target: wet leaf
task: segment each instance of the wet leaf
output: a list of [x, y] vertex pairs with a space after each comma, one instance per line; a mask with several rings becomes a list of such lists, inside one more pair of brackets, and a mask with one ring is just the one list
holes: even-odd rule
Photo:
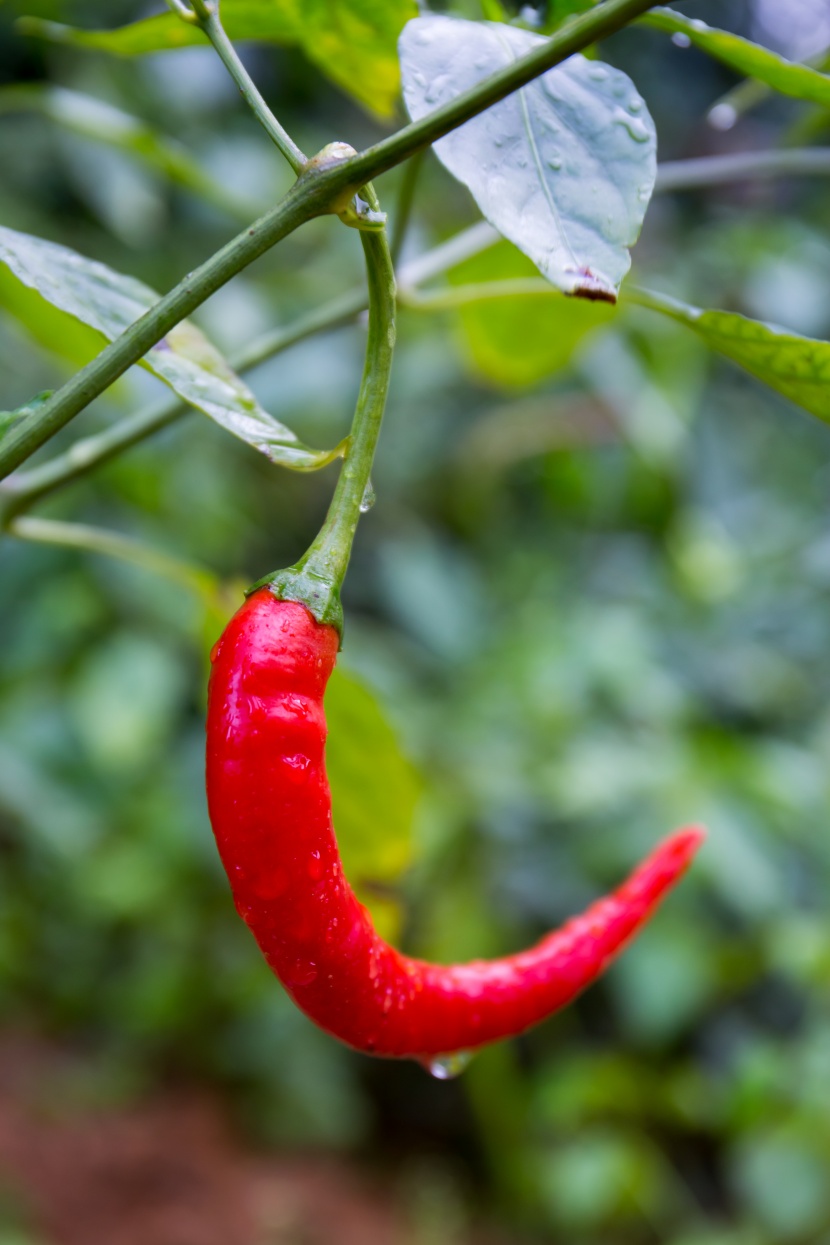
[[[469, 189], [485, 217], [531, 259], [544, 276], [565, 293], [613, 302], [630, 262], [628, 249], [637, 239], [656, 176], [655, 128], [644, 102], [625, 73], [577, 54], [435, 143], [435, 152], [452, 174]], [[400, 43], [405, 102], [412, 118], [418, 120], [542, 44], [544, 38], [512, 26], [428, 15], [407, 24]]]
[[[142, 365], [168, 384], [182, 398], [275, 463], [298, 470], [313, 470], [328, 463], [337, 455], [305, 446], [291, 430], [268, 414], [203, 333], [189, 321], [182, 321], [141, 360]], [[158, 300], [158, 294], [142, 283], [57, 244], [0, 226], [0, 258], [23, 284], [37, 291], [40, 297], [113, 341]]]
[[416, 769], [402, 752], [397, 735], [372, 691], [353, 674], [337, 669], [329, 684], [324, 702], [329, 730], [326, 758], [332, 793], [334, 822], [347, 876], [386, 934], [393, 934], [401, 916], [392, 899], [372, 884], [388, 884], [397, 881], [413, 859], [413, 822], [422, 784]]
[[796, 64], [761, 46], [739, 36], [710, 26], [698, 19], [690, 19], [668, 8], [654, 8], [640, 22], [667, 33], [684, 36], [691, 44], [724, 63], [739, 74], [761, 81], [782, 94], [830, 107], [830, 77], [806, 65]]
[[42, 405], [51, 395], [52, 391], [43, 391], [23, 406], [12, 411], [0, 411], [0, 440], [14, 427]]
[[731, 312], [699, 309], [664, 295], [642, 290], [634, 294], [637, 301], [689, 326], [713, 349], [726, 356], [767, 385], [820, 419], [830, 424], [830, 342], [810, 338]]

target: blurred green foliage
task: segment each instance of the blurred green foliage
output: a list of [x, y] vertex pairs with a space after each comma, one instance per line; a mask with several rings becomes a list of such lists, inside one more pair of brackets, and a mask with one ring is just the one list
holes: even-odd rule
[[[828, 1245], [830, 1234], [830, 711], [830, 540], [825, 517], [830, 445], [826, 428], [708, 351], [688, 330], [637, 308], [591, 329], [536, 299], [437, 315], [402, 311], [392, 399], [375, 475], [378, 505], [363, 521], [347, 586], [343, 677], [331, 688], [331, 764], [343, 849], [368, 902], [414, 953], [445, 959], [495, 954], [524, 944], [613, 884], [664, 831], [691, 819], [707, 823], [711, 838], [690, 877], [605, 979], [569, 1009], [517, 1043], [483, 1053], [456, 1084], [435, 1085], [417, 1068], [362, 1060], [318, 1032], [288, 1003], [234, 912], [209, 831], [203, 794], [203, 721], [207, 652], [221, 625], [190, 592], [131, 565], [5, 539], [0, 548], [0, 1004], [4, 1024], [41, 1029], [90, 1054], [90, 1099], [124, 1099], [170, 1077], [211, 1079], [257, 1136], [286, 1145], [342, 1146], [414, 1173], [423, 1224], [497, 1214], [512, 1231], [570, 1245]], [[42, 514], [111, 526], [243, 583], [294, 560], [317, 530], [334, 472], [301, 477], [280, 471], [195, 413], [39, 507]], [[237, 222], [128, 153], [58, 129], [46, 115], [0, 117], [0, 221], [76, 248], [164, 290], [229, 237]], [[702, 306], [732, 309], [826, 339], [830, 325], [827, 185], [806, 180], [655, 199], [635, 259], [638, 277]], [[16, 36], [9, 23], [16, 11], [104, 25], [141, 16], [139, 4], [7, 2], [0, 10], [0, 70], [8, 80], [41, 80], [96, 95], [179, 142], [238, 197], [268, 203], [288, 181], [207, 49], [126, 62]], [[607, 57], [630, 71], [656, 117], [664, 158], [783, 141], [801, 112], [774, 97], [727, 137], [706, 129], [702, 113], [735, 79], [702, 56], [640, 29], [612, 42]], [[228, 352], [358, 281], [360, 240], [331, 220], [303, 229], [210, 301], [196, 319]], [[356, 326], [306, 342], [249, 377], [262, 405], [312, 444], [332, 444], [345, 432], [360, 374], [363, 330]], [[310, 72], [298, 53], [258, 49], [248, 60], [281, 119], [309, 151], [336, 137], [362, 145], [377, 135], [376, 124]], [[64, 380], [91, 342], [45, 314], [32, 338], [19, 292], [0, 285], [0, 406], [11, 411]], [[474, 218], [467, 195], [427, 159], [405, 252], [414, 255]], [[161, 393], [153, 378], [132, 373], [58, 439], [60, 448]], [[399, 171], [377, 186], [393, 219]], [[728, 15], [744, 31], [745, 5], [734, 3]]]

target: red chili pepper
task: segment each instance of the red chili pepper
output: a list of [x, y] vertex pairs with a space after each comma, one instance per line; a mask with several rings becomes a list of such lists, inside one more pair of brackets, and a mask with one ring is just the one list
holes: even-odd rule
[[602, 972], [687, 868], [704, 835], [700, 828], [683, 829], [661, 843], [616, 892], [602, 899], [528, 950], [497, 960], [442, 966], [406, 957], [381, 940], [344, 876], [332, 822], [330, 793], [324, 765], [325, 721], [322, 699], [340, 645], [336, 628], [318, 623], [301, 603], [277, 599], [267, 588], [255, 591], [232, 619], [214, 651], [208, 710], [207, 787], [211, 820], [238, 911], [250, 927], [269, 964], [299, 1007], [318, 1025], [352, 1047], [377, 1055], [429, 1060], [520, 1033], [568, 1003]]

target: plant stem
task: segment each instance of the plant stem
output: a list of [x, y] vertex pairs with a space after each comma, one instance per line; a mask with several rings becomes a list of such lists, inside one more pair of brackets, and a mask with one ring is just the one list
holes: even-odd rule
[[805, 176], [830, 174], [830, 148], [813, 148], [807, 147], [731, 153], [727, 155], [706, 157], [664, 163], [658, 167], [656, 190], [664, 192], [693, 189], [754, 178], [768, 178], [782, 175]]
[[[395, 277], [385, 230], [361, 233], [367, 272], [369, 315], [368, 337], [363, 375], [346, 453], [328, 513], [316, 538], [303, 556], [293, 567], [277, 572], [254, 585], [254, 589], [267, 584], [279, 599], [302, 601], [319, 622], [342, 629], [341, 587], [349, 562], [360, 513], [371, 505], [371, 470], [387, 397], [395, 341], [396, 297]], [[378, 211], [378, 202], [370, 184], [363, 191], [371, 210]]]
[[288, 162], [295, 173], [299, 174], [306, 163], [305, 155], [276, 119], [242, 63], [220, 20], [217, 3], [211, 6], [202, 4], [197, 6], [195, 11], [196, 23], [208, 38], [237, 86], [245, 101], [263, 128]]
[[394, 216], [390, 248], [393, 264], [397, 264], [407, 233], [413, 207], [415, 192], [425, 153], [421, 151], [411, 158], [404, 169]]
[[419, 311], [439, 311], [452, 309], [472, 303], [491, 301], [507, 297], [554, 296], [567, 297], [542, 276], [534, 277], [498, 279], [490, 281], [469, 283], [444, 289], [422, 292], [413, 288], [401, 288], [398, 301], [401, 306]]
[[64, 426], [134, 364], [170, 330], [230, 279], [303, 223], [326, 210], [319, 183], [323, 178], [300, 179], [276, 206], [186, 277], [59, 390], [31, 417], [5, 437], [0, 447], [0, 479], [7, 475]]
[[216, 599], [220, 586], [217, 577], [210, 571], [170, 556], [122, 534], [87, 525], [24, 516], [15, 519], [8, 525], [8, 532], [13, 536], [30, 541], [75, 548], [125, 560], [186, 586], [204, 599], [211, 601]]
[[[23, 472], [15, 473], [0, 483], [0, 523], [32, 505], [37, 499], [78, 478], [194, 410], [192, 406], [173, 397], [142, 409], [100, 432], [79, 440], [66, 451], [47, 462]], [[367, 306], [365, 289], [357, 288], [328, 302], [285, 328], [272, 331], [256, 339], [230, 362], [235, 372], [249, 370], [293, 345], [320, 331], [349, 323]]]

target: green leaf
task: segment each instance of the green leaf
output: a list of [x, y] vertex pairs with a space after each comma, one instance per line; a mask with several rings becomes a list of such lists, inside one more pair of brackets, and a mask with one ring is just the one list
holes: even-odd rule
[[[449, 171], [469, 189], [485, 217], [532, 260], [545, 277], [565, 293], [615, 302], [620, 283], [631, 263], [628, 249], [637, 239], [656, 176], [656, 135], [649, 112], [626, 74], [576, 54], [436, 143], [434, 150]], [[542, 37], [511, 26], [428, 15], [407, 24], [400, 41], [405, 103], [416, 121], [545, 42]]]
[[0, 440], [15, 426], [38, 408], [52, 396], [52, 391], [43, 391], [23, 406], [12, 411], [0, 411]]
[[71, 316], [47, 303], [33, 290], [21, 284], [4, 265], [0, 262], [0, 306], [29, 333], [32, 339], [61, 358], [67, 360], [76, 368], [82, 367], [98, 354], [105, 342], [101, 335]]
[[[313, 470], [336, 458], [338, 452], [316, 451], [302, 444], [293, 432], [262, 409], [251, 392], [200, 330], [188, 321], [182, 321], [142, 359], [142, 365], [168, 384], [183, 399], [279, 465], [299, 470]], [[76, 318], [113, 341], [159, 299], [154, 291], [135, 279], [118, 273], [63, 246], [0, 226], [0, 259], [20, 281], [37, 292], [43, 300]]]
[[403, 754], [396, 733], [371, 690], [353, 674], [337, 669], [329, 684], [324, 702], [329, 730], [326, 761], [332, 791], [334, 823], [346, 874], [361, 898], [371, 907], [376, 920], [390, 932], [395, 913], [387, 898], [372, 889], [372, 884], [389, 884], [397, 881], [413, 860], [413, 820], [421, 789], [421, 779], [411, 762]]
[[[532, 385], [564, 368], [578, 346], [587, 335], [608, 323], [615, 313], [609, 304], [570, 299], [551, 292], [548, 297], [510, 296], [467, 304], [459, 309], [461, 325], [468, 352], [475, 367], [483, 376], [499, 385], [511, 387]], [[449, 276], [453, 284], [474, 284], [527, 277], [537, 272], [530, 260], [508, 242], [502, 242], [456, 267]]]
[[[253, 40], [296, 45], [334, 82], [375, 114], [385, 118], [392, 115], [399, 91], [400, 81], [396, 44], [402, 27], [418, 11], [413, 0], [223, 0], [221, 13], [224, 27], [232, 40]], [[36, 18], [21, 19], [19, 29], [53, 40], [125, 56], [137, 55], [194, 45], [205, 46], [205, 38], [196, 27], [184, 22], [171, 12], [153, 17], [113, 30], [84, 30]]]
[[97, 98], [69, 89], [39, 83], [0, 88], [0, 114], [19, 111], [34, 111], [78, 135], [103, 143], [137, 157], [140, 161], [175, 184], [193, 192], [233, 215], [248, 220], [261, 209], [261, 205], [244, 203], [206, 173], [182, 145], [159, 134], [144, 122]]
[[583, 14], [595, 6], [597, 0], [550, 0], [547, 9], [547, 15], [543, 25], [543, 30], [547, 33], [554, 32], [567, 22], [569, 18]]
[[656, 292], [639, 289], [631, 291], [632, 301], [664, 314], [690, 327], [713, 349], [726, 356], [767, 385], [825, 422], [830, 423], [830, 342], [805, 337], [775, 326], [753, 320], [736, 313], [714, 310], [702, 310]]
[[667, 33], [685, 35], [693, 45], [724, 63], [741, 75], [759, 80], [782, 94], [830, 107], [830, 77], [808, 66], [791, 62], [769, 50], [741, 37], [710, 26], [697, 19], [690, 19], [668, 8], [655, 8], [639, 20], [644, 24]]

